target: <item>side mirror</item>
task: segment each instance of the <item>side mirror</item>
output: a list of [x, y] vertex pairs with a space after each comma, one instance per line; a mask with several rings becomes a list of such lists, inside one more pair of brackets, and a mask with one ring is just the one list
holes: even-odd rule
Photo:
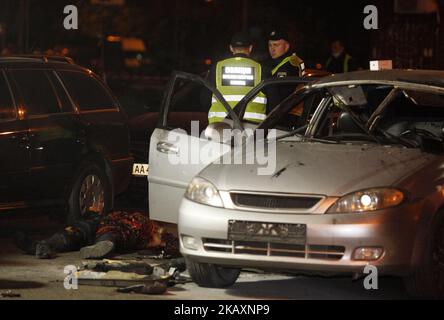
[[222, 143], [228, 143], [231, 141], [232, 135], [232, 128], [228, 123], [222, 122], [217, 122], [208, 125], [204, 133], [205, 136], [208, 140], [217, 142]]

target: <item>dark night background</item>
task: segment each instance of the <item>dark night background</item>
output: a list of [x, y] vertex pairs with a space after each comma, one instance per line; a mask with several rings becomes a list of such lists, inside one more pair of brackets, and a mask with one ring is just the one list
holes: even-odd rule
[[[255, 57], [260, 60], [267, 58], [266, 33], [276, 26], [281, 26], [289, 31], [294, 49], [306, 62], [308, 66], [313, 68], [317, 62], [323, 64], [329, 52], [329, 42], [335, 38], [343, 39], [350, 54], [357, 58], [363, 68], [368, 68], [368, 59], [393, 59], [397, 67], [442, 68], [444, 63], [441, 58], [443, 32], [436, 13], [419, 15], [394, 14], [394, 0], [348, 1], [293, 0], [285, 1], [259, 0], [126, 0], [124, 6], [105, 6], [93, 5], [90, 0], [51, 1], [35, 0], [0, 0], [0, 21], [3, 31], [0, 35], [0, 48], [9, 53], [24, 53], [43, 52], [52, 48], [56, 53], [65, 47], [69, 49], [68, 53], [80, 63], [91, 67], [91, 60], [100, 54], [97, 46], [100, 33], [142, 38], [146, 42], [147, 52], [153, 65], [151, 73], [166, 73], [173, 69], [200, 72], [205, 70], [205, 59], [216, 59], [228, 53], [227, 45], [234, 32], [244, 29], [249, 31], [255, 42]], [[368, 31], [363, 28], [363, 8], [368, 4], [377, 5], [379, 12], [379, 30]], [[79, 29], [67, 31], [63, 27], [63, 7], [68, 4], [77, 5], [79, 12]], [[431, 57], [429, 49], [434, 49]], [[415, 0], [402, 0], [410, 3]]]

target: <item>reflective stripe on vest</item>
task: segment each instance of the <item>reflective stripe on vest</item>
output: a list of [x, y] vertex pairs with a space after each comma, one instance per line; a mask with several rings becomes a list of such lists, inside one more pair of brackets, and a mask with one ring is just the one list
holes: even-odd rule
[[[229, 58], [218, 63], [216, 67], [216, 87], [230, 106], [232, 108], [248, 94], [251, 89], [260, 83], [262, 70], [260, 64], [248, 58], [239, 57]], [[257, 96], [248, 103], [245, 112], [244, 119], [256, 122], [261, 122], [266, 116], [266, 105], [267, 101], [264, 94], [261, 91]], [[227, 115], [224, 105], [213, 96], [212, 99], [212, 104], [208, 114], [209, 123], [219, 122], [224, 120]]]
[[[224, 99], [228, 102], [239, 102], [246, 96], [238, 95], [223, 95]], [[267, 102], [267, 98], [265, 97], [257, 97], [253, 99], [252, 102], [266, 105]], [[219, 101], [213, 95], [212, 99], [212, 103], [215, 103]]]
[[[245, 112], [244, 117], [244, 119], [247, 119], [259, 121], [259, 120], [262, 121], [266, 118], [266, 115], [265, 114], [249, 112]], [[228, 115], [227, 114], [226, 112], [209, 112], [208, 116], [209, 118], [210, 119], [219, 118], [226, 119], [224, 118]]]

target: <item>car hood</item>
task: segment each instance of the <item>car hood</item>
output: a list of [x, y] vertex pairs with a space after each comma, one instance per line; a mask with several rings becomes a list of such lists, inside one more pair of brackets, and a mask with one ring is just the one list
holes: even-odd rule
[[[417, 149], [411, 149], [396, 147], [375, 145], [330, 144], [303, 142], [278, 141], [276, 145], [276, 165], [270, 165], [269, 170], [272, 174], [258, 175], [258, 169], [265, 166], [256, 164], [211, 164], [198, 175], [210, 181], [220, 190], [227, 191], [238, 190], [264, 192], [313, 194], [332, 196], [342, 196], [351, 192], [368, 188], [390, 186], [411, 175], [432, 160], [435, 156], [424, 153]], [[245, 158], [252, 154], [247, 152]], [[258, 149], [260, 155], [263, 149]]]

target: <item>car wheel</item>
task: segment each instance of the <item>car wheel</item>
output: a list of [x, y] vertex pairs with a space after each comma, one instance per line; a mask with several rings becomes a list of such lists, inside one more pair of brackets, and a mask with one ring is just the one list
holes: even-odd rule
[[95, 163], [89, 163], [84, 165], [77, 175], [71, 189], [68, 201], [68, 210], [67, 219], [69, 223], [86, 217], [87, 215], [94, 214], [101, 216], [107, 214], [111, 208], [112, 198], [112, 194], [111, 185], [107, 176], [103, 169]]
[[186, 263], [188, 271], [192, 279], [195, 283], [201, 287], [214, 288], [225, 288], [230, 286], [234, 284], [238, 278], [240, 274], [241, 269], [227, 268], [212, 264], [202, 263], [196, 262], [186, 258]]
[[433, 223], [431, 232], [424, 251], [421, 264], [417, 269], [414, 274], [404, 278], [404, 283], [409, 294], [414, 297], [423, 298], [427, 298], [444, 299], [444, 211], [440, 211], [436, 216]]

